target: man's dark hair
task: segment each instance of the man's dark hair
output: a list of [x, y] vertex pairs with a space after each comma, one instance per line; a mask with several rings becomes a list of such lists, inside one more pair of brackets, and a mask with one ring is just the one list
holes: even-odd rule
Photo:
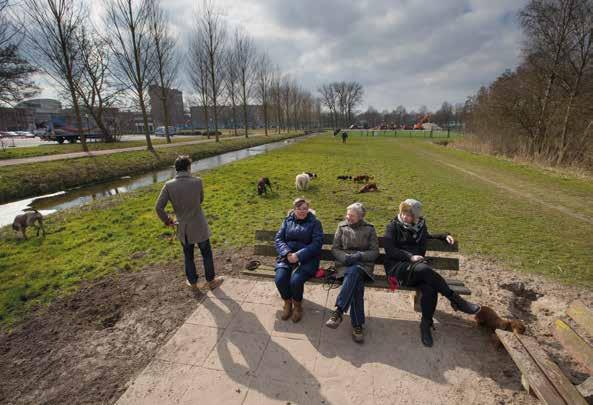
[[190, 157], [186, 155], [181, 155], [183, 156], [178, 156], [176, 160], [175, 161], [175, 168], [177, 172], [183, 171], [187, 171], [191, 165], [191, 159]]

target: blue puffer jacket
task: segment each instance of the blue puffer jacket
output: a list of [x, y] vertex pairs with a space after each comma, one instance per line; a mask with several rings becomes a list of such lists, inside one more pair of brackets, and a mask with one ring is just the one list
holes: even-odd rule
[[279, 261], [283, 260], [290, 253], [296, 253], [300, 263], [306, 263], [312, 260], [319, 260], [319, 258], [323, 243], [323, 231], [321, 223], [313, 213], [309, 212], [304, 220], [297, 220], [294, 213], [292, 211], [284, 220], [280, 229], [275, 236], [275, 246], [279, 256]]

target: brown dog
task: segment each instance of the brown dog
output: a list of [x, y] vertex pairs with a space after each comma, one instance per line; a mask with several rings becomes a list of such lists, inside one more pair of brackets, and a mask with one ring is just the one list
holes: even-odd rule
[[366, 175], [363, 175], [355, 176], [353, 179], [354, 182], [367, 182], [375, 177], [364, 174]]
[[21, 232], [24, 239], [27, 239], [26, 228], [30, 226], [34, 226], [37, 230], [37, 236], [39, 236], [40, 230], [45, 237], [45, 232], [43, 224], [43, 217], [41, 213], [34, 209], [27, 209], [24, 213], [16, 216], [13, 222], [12, 227], [15, 232]]
[[368, 183], [366, 184], [360, 188], [359, 193], [363, 193], [370, 192], [378, 191], [378, 187], [377, 187], [376, 183]]
[[261, 177], [263, 178], [260, 178], [257, 184], [257, 189], [258, 195], [267, 194], [267, 187], [269, 187], [272, 192], [272, 188], [270, 180], [266, 177]]
[[522, 321], [505, 319], [501, 318], [492, 308], [482, 305], [480, 311], [475, 316], [475, 318], [477, 325], [490, 329], [493, 334], [496, 329], [511, 331], [517, 334], [524, 334], [526, 330], [525, 326]]

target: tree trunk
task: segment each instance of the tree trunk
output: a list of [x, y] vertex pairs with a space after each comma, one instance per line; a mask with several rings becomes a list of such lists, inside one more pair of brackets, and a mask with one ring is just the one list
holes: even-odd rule
[[267, 108], [267, 104], [265, 103], [263, 103], [263, 110], [264, 120], [265, 136], [268, 136], [268, 119]]
[[144, 93], [142, 89], [139, 92], [139, 101], [143, 118], [144, 131], [146, 139], [147, 145], [147, 150], [151, 151], [155, 151], [154, 150], [150, 136], [150, 133], [148, 125], [148, 116], [144, 100]]
[[[169, 131], [169, 114], [167, 102], [167, 98], [166, 89], [162, 86], [162, 82], [161, 85], [161, 100], [163, 108], [164, 118], [165, 131], [166, 143], [170, 145], [171, 141]], [[163, 81], [162, 79], [161, 82]]]

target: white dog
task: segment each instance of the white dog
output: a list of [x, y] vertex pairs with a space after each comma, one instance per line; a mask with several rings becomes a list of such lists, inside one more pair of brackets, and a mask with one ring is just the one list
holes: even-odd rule
[[295, 180], [296, 190], [299, 191], [303, 191], [308, 189], [309, 185], [310, 179], [309, 175], [305, 173], [301, 173], [296, 176]]

